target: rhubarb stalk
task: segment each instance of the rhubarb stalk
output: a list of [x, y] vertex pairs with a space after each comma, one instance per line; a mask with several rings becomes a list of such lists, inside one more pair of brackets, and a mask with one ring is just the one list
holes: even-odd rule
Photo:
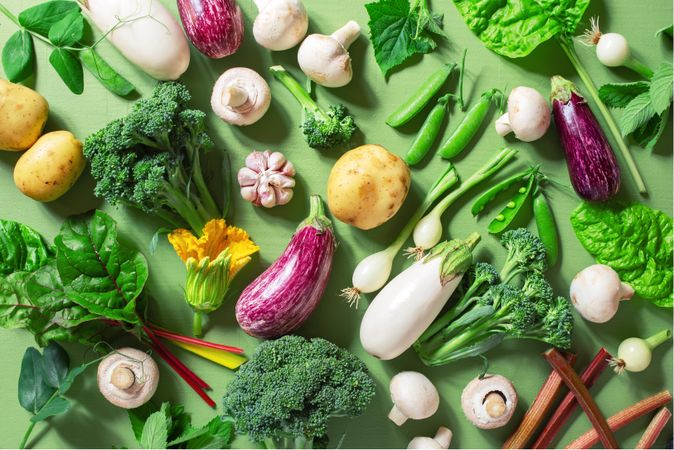
[[[573, 410], [577, 405], [576, 399], [573, 393], [569, 392], [561, 402], [543, 430], [532, 446], [533, 449], [546, 449], [551, 447], [551, 443], [554, 438], [568, 419]], [[608, 366], [608, 362], [612, 357], [605, 348], [601, 348], [580, 376], [581, 381], [589, 389]]]
[[594, 428], [594, 431], [598, 436], [605, 448], [620, 448], [606, 420], [588, 390], [579, 377], [562, 355], [555, 348], [545, 351], [544, 356], [549, 363], [559, 374], [570, 390], [575, 396], [578, 402], [585, 412]]
[[183, 342], [189, 344], [216, 349], [238, 354], [242, 354], [245, 352], [242, 348], [224, 345], [202, 340], [197, 338], [182, 335], [174, 333], [154, 325], [148, 325], [149, 328], [158, 336], [169, 340]]
[[653, 445], [669, 421], [672, 415], [668, 408], [664, 407], [657, 413], [649, 424], [647, 428], [635, 447], [637, 449], [650, 449]]
[[[527, 444], [531, 439], [543, 420], [554, 405], [562, 390], [564, 383], [560, 375], [553, 369], [540, 389], [534, 401], [525, 414], [520, 424], [513, 434], [504, 442], [502, 449], [517, 449], [526, 448]], [[573, 365], [576, 359], [576, 355], [572, 354], [568, 354], [566, 358], [570, 365]]]
[[[644, 415], [668, 404], [673, 399], [669, 391], [662, 391], [638, 402], [610, 417], [607, 421], [612, 431], [616, 431]], [[598, 442], [599, 438], [595, 429], [591, 429], [565, 447], [575, 449], [590, 448]]]

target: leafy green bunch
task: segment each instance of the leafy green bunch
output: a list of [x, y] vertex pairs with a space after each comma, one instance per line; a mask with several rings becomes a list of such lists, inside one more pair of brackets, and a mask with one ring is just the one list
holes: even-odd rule
[[2, 52], [2, 64], [7, 78], [13, 82], [20, 82], [31, 76], [34, 72], [35, 60], [34, 37], [53, 48], [49, 58], [49, 62], [68, 88], [75, 94], [81, 94], [84, 88], [83, 67], [90, 71], [106, 89], [120, 96], [125, 96], [135, 91], [135, 87], [118, 73], [95, 51], [95, 47], [104, 37], [90, 45], [84, 44], [85, 27], [86, 23], [77, 2], [68, 0], [51, 0], [26, 9], [16, 16], [0, 3], [0, 11], [20, 28], [6, 42]]
[[464, 358], [478, 356], [497, 346], [505, 339], [534, 339], [565, 349], [570, 347], [573, 319], [570, 303], [564, 297], [555, 297], [551, 287], [542, 274], [547, 267], [546, 262], [547, 255], [543, 244], [538, 237], [526, 229], [521, 228], [504, 232], [500, 240], [507, 252], [506, 259], [500, 273], [490, 264], [479, 262], [465, 275], [461, 286], [450, 299], [451, 306], [433, 322], [413, 346], [424, 363], [433, 366], [442, 365]]

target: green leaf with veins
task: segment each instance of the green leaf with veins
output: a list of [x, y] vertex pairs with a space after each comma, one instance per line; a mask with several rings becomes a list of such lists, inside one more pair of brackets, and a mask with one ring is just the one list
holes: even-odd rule
[[79, 41], [83, 37], [84, 31], [84, 20], [82, 14], [78, 11], [73, 11], [54, 24], [50, 29], [48, 34], [48, 38], [51, 43], [58, 47], [65, 46], [71, 46]]
[[72, 404], [69, 400], [61, 396], [57, 396], [52, 399], [36, 414], [30, 418], [31, 422], [35, 423], [46, 420], [51, 417], [57, 415], [67, 412], [71, 408]]
[[0, 274], [5, 275], [20, 271], [33, 271], [46, 264], [53, 255], [53, 250], [45, 242], [40, 234], [31, 228], [27, 226], [14, 221], [0, 220]]
[[61, 48], [55, 48], [50, 55], [49, 61], [62, 80], [70, 90], [72, 92], [78, 95], [83, 92], [84, 85], [82, 64], [77, 57], [72, 51]]
[[51, 27], [68, 15], [76, 11], [81, 11], [78, 5], [75, 1], [57, 0], [51, 0], [29, 8], [21, 12], [18, 16], [18, 20], [21, 25], [27, 29], [43, 36], [47, 38]]
[[58, 389], [66, 377], [68, 373], [70, 362], [69, 356], [61, 346], [52, 342], [43, 351], [42, 366], [42, 370], [45, 382], [52, 388]]
[[649, 92], [645, 92], [634, 98], [624, 109], [619, 121], [620, 125], [621, 133], [626, 136], [638, 128], [644, 125], [656, 115], [651, 102], [650, 94]]
[[25, 30], [20, 30], [12, 34], [5, 44], [2, 51], [2, 63], [7, 79], [12, 82], [19, 82], [24, 80], [34, 73], [35, 55], [33, 39], [31, 35]]
[[79, 56], [80, 60], [84, 66], [106, 89], [115, 94], [121, 96], [125, 96], [135, 91], [135, 86], [123, 77], [112, 68], [94, 49], [89, 48], [79, 52]]
[[652, 150], [660, 139], [669, 122], [670, 109], [668, 108], [660, 115], [655, 115], [645, 124], [635, 130], [631, 135], [638, 145], [647, 150]]
[[650, 87], [649, 83], [644, 81], [637, 81], [639, 82], [625, 83], [611, 83], [601, 86], [598, 91], [600, 99], [608, 106], [612, 108], [624, 108], [636, 97], [641, 94], [648, 92]]
[[672, 64], [666, 63], [662, 63], [655, 71], [651, 79], [650, 90], [649, 92], [652, 106], [656, 114], [661, 114], [667, 109], [668, 109], [672, 101], [673, 89], [673, 69]]
[[144, 425], [139, 443], [141, 448], [146, 449], [163, 449], [167, 447], [168, 433], [168, 427], [167, 423], [168, 419], [162, 407], [162, 410], [155, 412], [148, 417]]
[[29, 347], [24, 354], [21, 366], [18, 387], [18, 396], [20, 405], [25, 409], [33, 414], [37, 414], [40, 409], [45, 405], [56, 391], [56, 389], [48, 385], [44, 378], [42, 368], [42, 356], [38, 350], [33, 347]]

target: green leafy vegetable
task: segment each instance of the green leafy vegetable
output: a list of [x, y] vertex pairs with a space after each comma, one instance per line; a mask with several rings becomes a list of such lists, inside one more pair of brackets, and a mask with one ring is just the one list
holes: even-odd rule
[[162, 410], [154, 413], [149, 416], [144, 425], [139, 443], [141, 448], [146, 449], [159, 449], [166, 448], [168, 437], [168, 427], [166, 413]]
[[393, 68], [397, 67], [413, 55], [428, 53], [437, 47], [435, 37], [446, 37], [442, 28], [443, 16], [430, 11], [426, 0], [394, 0], [381, 0], [365, 5], [369, 18], [370, 37], [375, 51], [375, 59], [386, 77]]
[[2, 52], [2, 64], [4, 68], [7, 79], [12, 82], [19, 82], [29, 77], [33, 73], [35, 60], [35, 54], [32, 36], [26, 30], [18, 30], [6, 42]]
[[82, 65], [79, 60], [72, 51], [60, 48], [57, 48], [52, 51], [49, 58], [49, 62], [66, 85], [73, 93], [78, 95], [82, 93], [84, 88], [83, 71]]
[[70, 13], [54, 24], [49, 30], [48, 39], [57, 47], [73, 45], [82, 39], [84, 31], [84, 20], [82, 14], [77, 10]]
[[33, 271], [43, 266], [49, 259], [53, 257], [53, 250], [44, 241], [40, 234], [31, 228], [22, 224], [11, 221], [0, 220], [0, 274], [5, 275], [20, 271]]
[[656, 114], [651, 103], [650, 92], [645, 92], [635, 97], [625, 108], [620, 120], [621, 131], [625, 136], [629, 134], [646, 123]]
[[652, 106], [656, 114], [662, 114], [665, 110], [669, 108], [672, 101], [673, 77], [673, 65], [668, 63], [662, 63], [655, 71], [651, 80], [649, 92]]
[[582, 203], [572, 214], [571, 223], [578, 239], [583, 246], [595, 259], [598, 263], [610, 266], [619, 274], [621, 280], [631, 285], [639, 296], [661, 307], [672, 307], [672, 276], [673, 252], [672, 219], [661, 212], [639, 203], [633, 203], [628, 205], [614, 204], [615, 205]]
[[624, 83], [611, 83], [601, 86], [598, 91], [601, 99], [606, 105], [612, 108], [624, 108], [629, 104], [631, 100], [641, 94], [649, 92], [649, 82], [639, 81], [638, 82]]
[[29, 8], [21, 12], [18, 16], [18, 20], [19, 24], [28, 30], [36, 33], [42, 36], [47, 37], [52, 26], [53, 26], [70, 14], [80, 10], [79, 6], [75, 1], [57, 0], [51, 0]]
[[657, 37], [663, 35], [665, 35], [671, 38], [673, 37], [673, 30], [674, 26], [673, 25], [669, 25], [662, 28], [656, 31], [655, 36]]
[[79, 56], [80, 60], [86, 69], [107, 89], [117, 95], [122, 96], [130, 95], [136, 88], [127, 80], [119, 74], [93, 49], [89, 48], [79, 52]]

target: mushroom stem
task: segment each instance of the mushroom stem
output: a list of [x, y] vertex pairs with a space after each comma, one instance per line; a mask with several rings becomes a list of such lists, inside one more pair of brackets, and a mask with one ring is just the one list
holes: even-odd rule
[[496, 120], [495, 125], [496, 131], [498, 135], [503, 137], [512, 132], [512, 128], [510, 124], [509, 118], [509, 114], [506, 112], [500, 117]]
[[388, 416], [388, 418], [392, 421], [397, 425], [400, 426], [406, 422], [408, 418], [407, 416], [394, 405], [391, 410]]
[[258, 10], [259, 11], [260, 11], [266, 7], [272, 0], [253, 0]]
[[346, 49], [359, 37], [361, 29], [358, 23], [352, 20], [351, 20], [342, 27], [334, 32], [331, 37], [337, 41]]
[[619, 294], [619, 301], [621, 301], [628, 300], [632, 298], [635, 292], [633, 288], [629, 285], [623, 282], [620, 283]]
[[222, 103], [227, 106], [234, 108], [238, 107], [242, 105], [247, 101], [248, 97], [247, 91], [238, 86], [234, 84], [229, 84], [223, 89], [222, 94]]
[[495, 418], [501, 417], [504, 413], [506, 409], [506, 405], [503, 397], [500, 393], [496, 392], [490, 392], [485, 398], [484, 402], [485, 410], [490, 417]]
[[112, 372], [110, 381], [112, 385], [122, 390], [126, 390], [130, 388], [134, 385], [135, 381], [135, 376], [133, 371], [128, 367], [118, 366]]
[[439, 427], [433, 439], [443, 448], [448, 448], [451, 442], [452, 436], [452, 431], [445, 427]]

